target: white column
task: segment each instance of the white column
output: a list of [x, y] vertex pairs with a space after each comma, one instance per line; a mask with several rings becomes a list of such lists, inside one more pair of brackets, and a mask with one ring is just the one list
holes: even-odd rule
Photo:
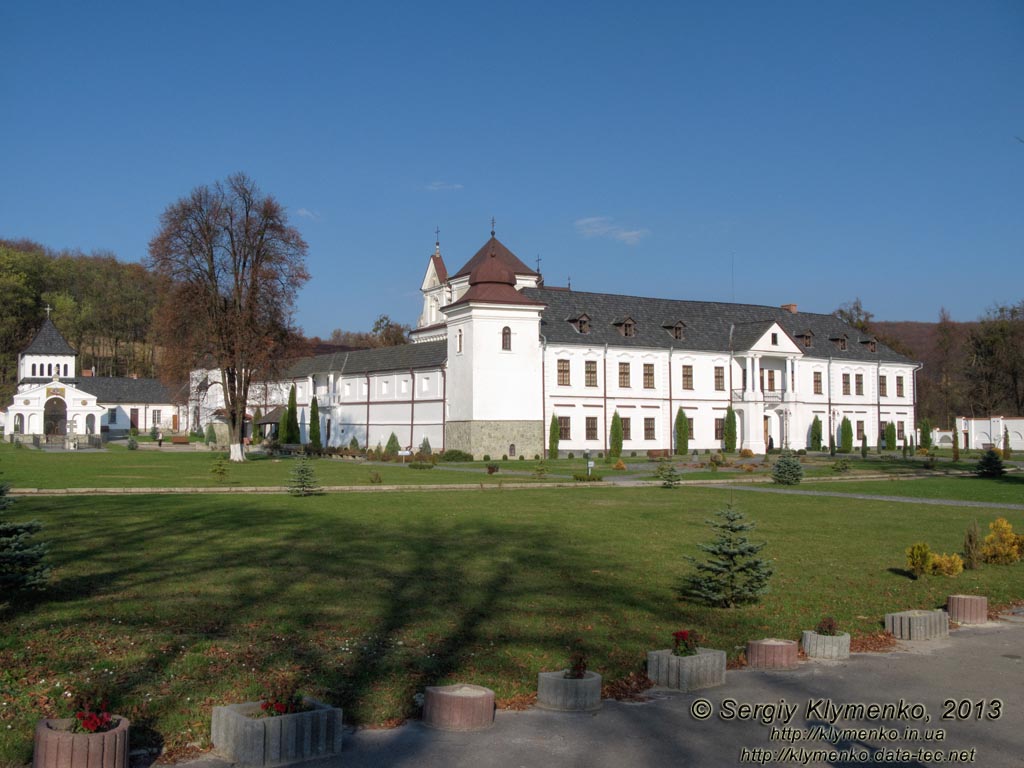
[[752, 390], [755, 394], [760, 392], [760, 356], [752, 356], [753, 367], [752, 386]]

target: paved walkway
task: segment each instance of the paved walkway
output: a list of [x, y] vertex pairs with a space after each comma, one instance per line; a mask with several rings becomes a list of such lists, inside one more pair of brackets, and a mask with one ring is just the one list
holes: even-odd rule
[[940, 499], [856, 493], [849, 493], [814, 490], [799, 490], [787, 488], [771, 487], [755, 487], [726, 484], [715, 486], [719, 488], [752, 492], [769, 493], [800, 496], [827, 497], [932, 505], [987, 508], [1003, 508], [1017, 510], [1024, 510], [1024, 504], [1017, 504], [1004, 502]]
[[[924, 766], [940, 762], [917, 750], [964, 753], [962, 762], [994, 768], [1024, 765], [1024, 618], [957, 630], [946, 639], [901, 644], [899, 651], [881, 654], [855, 654], [845, 662], [804, 662], [793, 672], [728, 671], [725, 686], [689, 694], [653, 688], [647, 703], [604, 702], [603, 709], [594, 715], [553, 713], [534, 709], [523, 712], [498, 712], [492, 729], [474, 733], [451, 733], [430, 730], [417, 721], [392, 730], [362, 730], [346, 733], [342, 757], [316, 763], [323, 768], [422, 766], [428, 768], [537, 766], [595, 768], [694, 766], [732, 766], [746, 763], [780, 765], [839, 766], [857, 765]], [[893, 714], [877, 720], [854, 712], [835, 721], [829, 714], [828, 704], [893, 704]], [[210, 756], [185, 764], [190, 768], [227, 768], [227, 763]], [[705, 721], [697, 718], [700, 699], [709, 703], [713, 714]], [[797, 705], [791, 720], [785, 721], [781, 705]], [[760, 705], [761, 709], [743, 713], [742, 705]], [[862, 733], [838, 733], [843, 729], [864, 729]], [[941, 719], [952, 710], [954, 720]]]

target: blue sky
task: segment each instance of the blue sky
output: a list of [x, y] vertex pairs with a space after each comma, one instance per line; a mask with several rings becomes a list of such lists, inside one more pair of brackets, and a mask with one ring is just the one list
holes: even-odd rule
[[297, 318], [308, 334], [368, 329], [379, 313], [413, 324], [422, 306], [418, 290], [437, 227], [448, 268], [457, 269], [486, 241], [494, 215], [499, 238], [531, 266], [540, 254], [547, 284], [639, 295], [782, 304], [825, 313], [858, 296], [879, 319], [935, 320], [942, 305], [958, 320], [975, 319], [994, 303], [1024, 299], [1024, 32], [1024, 2], [1006, 2], [442, 3], [245, 2], [91, 3], [11, 1], [0, 6], [0, 238], [28, 237], [56, 249], [110, 250], [126, 261], [144, 258], [162, 209], [194, 188], [243, 170], [286, 206], [308, 242], [312, 280], [302, 292]]

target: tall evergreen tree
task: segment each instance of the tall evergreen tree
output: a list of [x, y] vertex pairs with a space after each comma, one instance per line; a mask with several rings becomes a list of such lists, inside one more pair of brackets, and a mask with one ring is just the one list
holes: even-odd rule
[[395, 457], [402, 448], [396, 435], [393, 431], [390, 435], [384, 450], [384, 454], [388, 457]]
[[810, 427], [810, 448], [814, 451], [820, 451], [822, 446], [822, 423], [819, 417], [815, 415]]
[[0, 595], [16, 590], [43, 588], [49, 575], [49, 569], [43, 561], [48, 547], [43, 543], [32, 543], [31, 537], [42, 529], [42, 525], [37, 521], [17, 523], [4, 521], [4, 513], [13, 501], [8, 497], [9, 485], [0, 481]]
[[746, 521], [741, 513], [730, 504], [716, 513], [717, 520], [705, 521], [718, 534], [711, 544], [697, 544], [698, 548], [710, 555], [706, 561], [700, 562], [690, 556], [685, 558], [696, 566], [696, 572], [686, 579], [681, 590], [683, 596], [707, 605], [729, 608], [744, 604], [757, 602], [767, 590], [772, 568], [767, 561], [756, 556], [766, 547], [765, 543], [752, 544], [745, 534], [754, 528], [754, 524]]
[[723, 437], [724, 441], [724, 451], [728, 453], [735, 452], [737, 440], [737, 429], [735, 412], [730, 404], [726, 412]]
[[689, 433], [689, 428], [688, 419], [681, 406], [677, 411], [675, 422], [675, 455], [685, 455], [688, 453]]
[[850, 419], [844, 416], [841, 422], [840, 431], [840, 444], [839, 451], [842, 453], [848, 453], [852, 452], [853, 446], [853, 429]]
[[613, 414], [609, 434], [609, 457], [615, 459], [620, 458], [622, 453], [623, 439], [624, 439], [621, 419], [616, 409]]
[[866, 433], [862, 434], [860, 451], [863, 459], [866, 459], [868, 456], [868, 447], [867, 442]]
[[920, 433], [920, 446], [926, 449], [930, 449], [932, 445], [932, 429], [929, 418], [921, 418], [919, 425]]
[[280, 443], [286, 443], [285, 437], [288, 435], [288, 409], [286, 405], [280, 416], [277, 427], [276, 439]]
[[252, 423], [252, 437], [255, 441], [258, 437], [262, 437], [262, 427], [259, 425], [263, 415], [261, 408], [257, 406], [254, 413]]
[[960, 458], [959, 437], [955, 422], [954, 424], [952, 439], [952, 458], [953, 462], [959, 462]]
[[557, 459], [558, 455], [560, 435], [560, 431], [557, 417], [553, 414], [551, 418], [549, 429], [548, 450], [548, 458], [553, 459]]
[[310, 446], [314, 451], [318, 451], [322, 450], [320, 423], [319, 411], [317, 398], [314, 396], [311, 403], [310, 412], [309, 441]]
[[893, 422], [889, 422], [886, 426], [885, 431], [885, 444], [886, 450], [897, 450], [897, 432], [895, 424]]
[[293, 384], [290, 389], [288, 402], [287, 415], [286, 435], [282, 440], [283, 443], [292, 444], [297, 444], [301, 442], [301, 433], [298, 421], [298, 414], [296, 394], [296, 386]]
[[1003, 449], [1002, 451], [1004, 460], [1010, 460], [1012, 457], [1008, 427], [1004, 427], [1003, 445]]

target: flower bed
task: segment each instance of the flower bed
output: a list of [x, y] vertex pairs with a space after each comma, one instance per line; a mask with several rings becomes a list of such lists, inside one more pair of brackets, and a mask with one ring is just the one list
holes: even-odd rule
[[128, 768], [128, 738], [130, 723], [127, 719], [113, 716], [117, 723], [111, 730], [96, 732], [72, 732], [75, 722], [74, 718], [41, 720], [36, 727], [34, 741], [33, 768]]
[[305, 696], [302, 701], [312, 709], [308, 711], [269, 717], [257, 717], [263, 710], [260, 702], [250, 702], [213, 708], [212, 739], [215, 751], [241, 766], [278, 766], [341, 753], [342, 744], [342, 710]]

